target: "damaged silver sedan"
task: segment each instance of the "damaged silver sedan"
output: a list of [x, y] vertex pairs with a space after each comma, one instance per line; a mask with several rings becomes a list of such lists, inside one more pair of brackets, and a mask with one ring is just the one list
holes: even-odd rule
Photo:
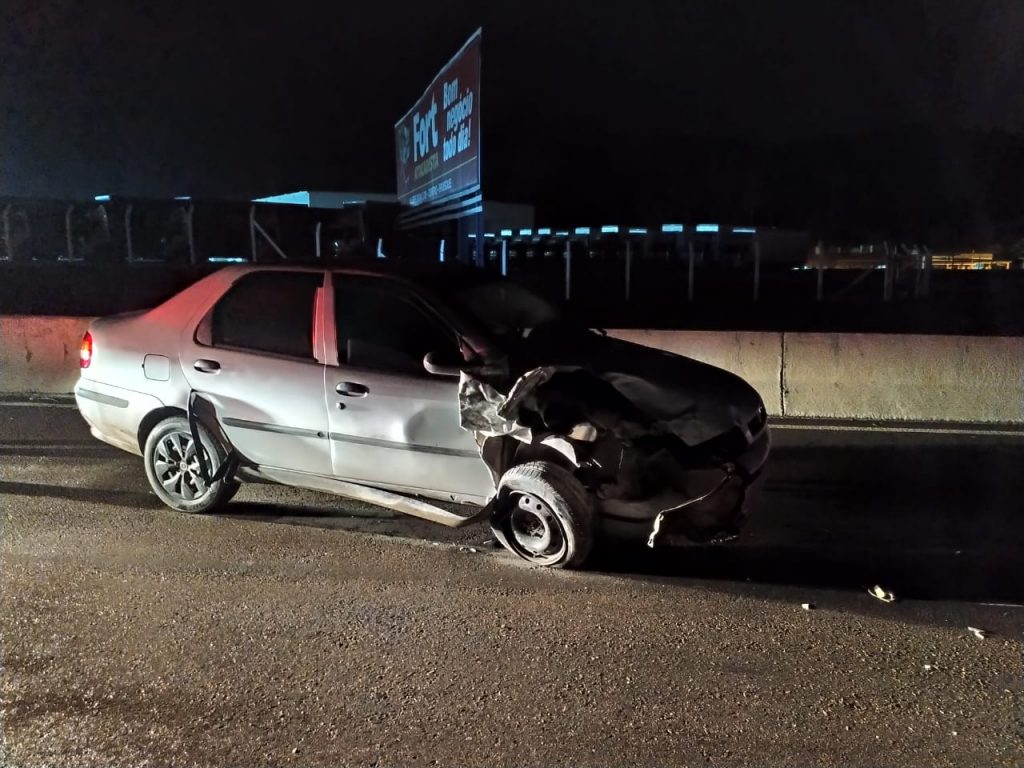
[[274, 482], [359, 499], [452, 527], [487, 520], [503, 546], [536, 565], [573, 568], [584, 563], [598, 540], [637, 540], [650, 545], [729, 540], [738, 533], [750, 488], [762, 471], [770, 448], [766, 411], [756, 391], [736, 375], [690, 359], [617, 340], [565, 321], [549, 304], [516, 284], [473, 270], [443, 267], [392, 269], [376, 264], [369, 269], [237, 266], [215, 272], [151, 311], [94, 321], [82, 342], [82, 371], [75, 391], [78, 408], [98, 439], [142, 456], [152, 489], [167, 506], [184, 513], [210, 512], [229, 502], [242, 481]]

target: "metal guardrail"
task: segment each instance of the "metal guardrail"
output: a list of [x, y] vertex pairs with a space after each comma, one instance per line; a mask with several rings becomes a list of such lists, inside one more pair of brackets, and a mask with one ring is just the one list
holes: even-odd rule
[[[145, 250], [138, 247], [137, 217], [140, 212], [135, 202], [99, 200], [93, 203], [76, 202], [61, 204], [38, 201], [19, 203], [6, 202], [0, 210], [0, 261], [33, 261], [84, 262], [99, 249], [119, 254], [113, 260], [129, 263], [174, 261], [170, 259], [142, 256]], [[189, 200], [179, 200], [173, 203], [161, 201], [159, 209], [143, 209], [168, 232], [175, 231], [187, 245], [187, 262], [196, 265], [208, 260], [200, 257], [197, 247], [195, 228], [196, 205]], [[257, 212], [261, 206], [252, 203], [248, 208], [249, 250], [243, 255], [235, 254], [227, 260], [261, 261], [259, 244], [266, 243], [278, 259], [287, 260], [289, 256], [276, 239], [260, 221]], [[322, 223], [315, 222], [315, 250], [317, 257], [321, 256], [320, 238]], [[110, 224], [121, 207], [120, 231]], [[61, 221], [58, 247], [56, 222], [59, 206]], [[86, 226], [77, 218], [81, 215], [95, 219]]]
[[[492, 236], [485, 244], [483, 262], [504, 275], [522, 275], [522, 264], [561, 260], [563, 265], [561, 298], [567, 302], [573, 299], [581, 260], [591, 260], [592, 253], [604, 249], [606, 256], [598, 261], [621, 263], [621, 281], [615, 286], [626, 303], [633, 299], [637, 265], [651, 261], [650, 251], [668, 252], [667, 261], [685, 266], [687, 303], [698, 298], [700, 278], [698, 264], [717, 263], [713, 255], [717, 244], [679, 233], [668, 239], [655, 240], [647, 234], [596, 240], [589, 232], [574, 234], [564, 232], [559, 235], [536, 237]], [[793, 269], [815, 269], [814, 296], [817, 302], [841, 298], [853, 292], [878, 270], [883, 270], [881, 301], [890, 302], [896, 298], [895, 288], [901, 276], [911, 270], [914, 276], [912, 294], [915, 298], [929, 296], [933, 258], [929, 249], [913, 249], [907, 246], [883, 243], [880, 256], [865, 269], [857, 270], [848, 284], [827, 295], [825, 273], [850, 274], [853, 270], [825, 265], [819, 260], [812, 266], [805, 263], [794, 265]], [[748, 281], [751, 300], [757, 302], [763, 297], [765, 261], [762, 257], [762, 243], [756, 232], [751, 231], [746, 256], [740, 265], [731, 270], [737, 281]]]
[[[56, 224], [58, 206], [62, 205], [62, 246], [57, 247], [56, 232], [34, 232], [30, 202], [8, 202], [0, 209], [1, 261], [35, 260], [41, 251], [45, 260], [79, 262], [92, 260], [99, 245], [124, 255], [104, 259], [131, 263], [173, 260], [152, 257], [150, 248], [139, 247], [138, 216], [165, 216], [160, 225], [180, 239], [179, 258], [192, 266], [210, 262], [288, 260], [294, 239], [285, 245], [259, 217], [263, 209], [279, 216], [283, 207], [265, 204], [228, 204], [247, 214], [247, 244], [228, 253], [201, 253], [196, 234], [196, 203], [186, 198], [158, 202], [153, 210], [140, 201], [112, 200], [103, 195], [92, 203], [37, 203], [50, 206], [39, 229]], [[621, 262], [621, 282], [617, 288], [624, 302], [634, 301], [638, 266], [650, 260], [652, 249], [665, 254], [668, 260], [686, 270], [686, 302], [693, 302], [698, 297], [700, 278], [698, 266], [714, 260], [725, 235], [733, 254], [742, 251], [737, 277], [747, 270], [751, 300], [758, 302], [763, 294], [762, 231], [752, 228], [724, 228], [720, 234], [719, 225], [662, 225], [660, 231], [639, 227], [578, 227], [573, 230], [529, 229], [514, 237], [510, 229], [484, 237], [482, 247], [472, 247], [475, 263], [497, 267], [501, 274], [518, 271], [524, 252], [540, 250], [562, 260], [562, 299], [572, 301], [582, 253], [588, 261], [596, 250], [603, 252], [601, 262]], [[885, 243], [876, 262], [857, 273], [849, 283], [826, 296], [825, 270], [832, 270], [819, 259], [813, 266], [800, 266], [815, 269], [814, 297], [819, 302], [852, 294], [877, 269], [883, 269], [882, 301], [893, 302], [897, 280], [907, 270], [913, 270], [913, 297], [929, 296], [933, 256], [927, 248], [917, 250]], [[295, 254], [301, 259], [311, 252], [316, 259], [324, 259], [324, 220], [306, 208], [304, 243], [311, 235], [313, 248]], [[378, 258], [386, 258], [383, 238], [377, 238], [375, 253]], [[443, 260], [447, 240], [438, 238], [438, 259]]]

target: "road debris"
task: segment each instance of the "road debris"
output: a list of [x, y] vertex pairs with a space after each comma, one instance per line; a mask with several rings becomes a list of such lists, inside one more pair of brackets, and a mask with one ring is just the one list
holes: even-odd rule
[[986, 631], [982, 629], [968, 626], [968, 631], [970, 631], [977, 639], [981, 640], [986, 639], [987, 635]]
[[890, 603], [895, 602], [896, 598], [895, 594], [886, 590], [879, 585], [876, 585], [869, 590], [869, 594], [870, 594], [877, 599], [883, 602]]
[[801, 608], [806, 611], [810, 611], [815, 609], [815, 605], [812, 603], [802, 603]]

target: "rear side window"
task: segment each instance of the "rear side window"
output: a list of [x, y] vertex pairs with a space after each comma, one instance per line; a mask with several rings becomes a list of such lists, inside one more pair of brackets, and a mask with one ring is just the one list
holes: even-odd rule
[[210, 317], [210, 340], [214, 347], [229, 347], [314, 360], [313, 339], [315, 294], [324, 281], [321, 273], [272, 271], [262, 271], [246, 275], [233, 285], [214, 307]]

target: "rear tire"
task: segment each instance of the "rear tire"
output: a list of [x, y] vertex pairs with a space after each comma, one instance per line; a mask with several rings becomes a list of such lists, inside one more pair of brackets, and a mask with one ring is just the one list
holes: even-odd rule
[[536, 565], [555, 568], [576, 568], [583, 564], [593, 549], [596, 524], [591, 496], [575, 476], [567, 470], [554, 464], [538, 461], [515, 466], [507, 471], [500, 480], [496, 507], [491, 523], [494, 534], [503, 545], [518, 556]]
[[[210, 512], [225, 505], [237, 492], [241, 484], [232, 477], [225, 477], [213, 483], [206, 483], [202, 478], [188, 420], [183, 416], [174, 416], [159, 422], [147, 437], [144, 453], [146, 475], [154, 492], [166, 506], [180, 512], [195, 514]], [[227, 460], [227, 451], [215, 441], [205, 428], [199, 425], [199, 434], [211, 475]]]

